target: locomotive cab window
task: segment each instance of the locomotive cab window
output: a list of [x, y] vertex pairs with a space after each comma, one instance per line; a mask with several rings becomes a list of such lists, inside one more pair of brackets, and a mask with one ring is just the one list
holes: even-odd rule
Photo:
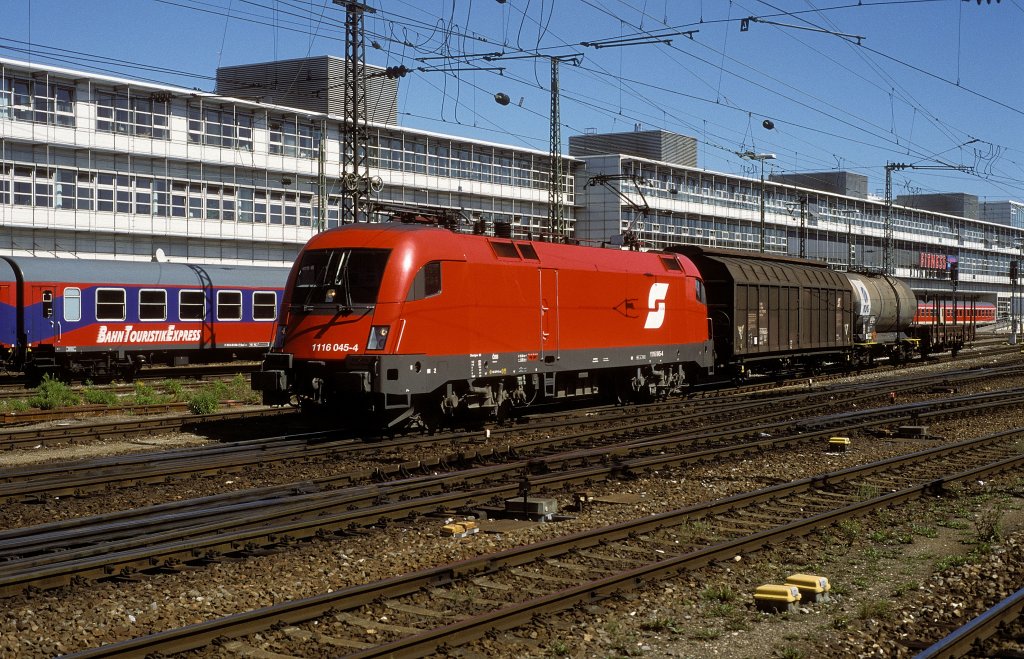
[[162, 321], [167, 319], [167, 298], [166, 291], [161, 289], [144, 289], [139, 291], [139, 319], [143, 321]]
[[63, 299], [64, 298], [63, 312], [64, 320], [70, 322], [76, 322], [81, 320], [81, 289], [76, 287], [69, 287], [64, 289]]
[[376, 304], [390, 252], [386, 249], [372, 249], [355, 248], [309, 251], [303, 254], [294, 286], [292, 300], [299, 305], [333, 304], [346, 307], [359, 305], [370, 306]]
[[706, 304], [706, 294], [705, 287], [701, 279], [694, 279], [695, 285], [695, 294], [697, 301], [703, 304]]
[[414, 278], [406, 301], [413, 301], [422, 299], [440, 294], [441, 290], [441, 261], [434, 261], [426, 264], [418, 271]]
[[126, 318], [126, 293], [125, 289], [98, 288], [96, 292], [96, 319], [99, 321], [124, 321]]
[[205, 317], [205, 295], [203, 291], [197, 290], [186, 290], [179, 292], [179, 320], [203, 320]]
[[242, 320], [242, 293], [239, 291], [217, 291], [217, 320]]
[[276, 319], [277, 305], [277, 293], [270, 291], [258, 291], [253, 293], [253, 319], [257, 321], [272, 321]]

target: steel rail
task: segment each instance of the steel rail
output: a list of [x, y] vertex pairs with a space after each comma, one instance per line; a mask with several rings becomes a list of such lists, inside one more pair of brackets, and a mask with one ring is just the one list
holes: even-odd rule
[[[481, 500], [499, 500], [519, 493], [519, 476], [525, 467], [548, 472], [552, 466], [536, 459], [462, 471], [437, 477], [423, 477], [386, 486], [304, 495], [264, 511], [246, 513], [244, 529], [227, 532], [223, 521], [201, 521], [208, 517], [202, 509], [193, 513], [201, 518], [197, 522], [147, 535], [127, 532], [121, 522], [112, 522], [110, 528], [100, 525], [100, 532], [116, 540], [61, 552], [52, 547], [44, 556], [10, 560], [0, 565], [0, 597], [15, 594], [29, 586], [46, 588], [64, 585], [76, 577], [100, 578], [128, 570], [153, 568], [225, 553], [243, 552], [250, 548], [288, 542], [325, 532], [334, 532], [440, 510], [461, 508]], [[741, 447], [731, 446], [719, 453], [704, 451], [689, 456], [661, 455], [654, 459], [627, 460], [628, 447], [618, 456], [605, 451], [551, 459], [561, 470], [577, 466], [574, 472], [531, 478], [531, 486], [536, 490], [590, 482], [638, 470], [697, 461], [744, 452], [761, 452], [775, 443], [781, 446], [817, 440], [811, 433]], [[22, 537], [0, 544], [0, 551], [14, 553], [34, 547], [32, 529], [22, 529]], [[381, 500], [414, 491], [436, 493], [392, 505], [375, 505]], [[459, 488], [470, 482], [490, 483], [503, 474], [506, 483], [468, 492]], [[159, 519], [139, 522], [160, 530]], [[70, 539], [82, 540], [74, 530], [64, 531]], [[657, 452], [666, 450], [662, 442]], [[44, 532], [42, 543], [49, 539]], [[363, 509], [350, 510], [360, 504]]]
[[[785, 492], [814, 487], [816, 483], [830, 483], [841, 477], [837, 472], [721, 499], [709, 505], [695, 506], [483, 556], [315, 596], [69, 654], [68, 659], [141, 656], [157, 652], [171, 653], [199, 649], [223, 637], [238, 637], [268, 629], [273, 625], [302, 623], [332, 611], [352, 609], [385, 598], [409, 595], [425, 588], [448, 585], [461, 578], [492, 572], [500, 567], [516, 566], [573, 549], [617, 540], [679, 524], [692, 517], [737, 508], [745, 502], [764, 501]], [[862, 515], [870, 511], [928, 495], [952, 483], [968, 481], [1024, 466], [1024, 455], [1018, 455], [891, 493], [672, 557], [566, 589], [353, 653], [351, 657], [404, 657], [423, 656], [442, 647], [469, 642], [495, 630], [512, 628], [528, 622], [539, 613], [565, 610], [577, 604], [594, 601], [690, 569], [814, 531], [846, 517]], [[962, 443], [972, 444], [982, 440], [992, 442], [1022, 434], [1023, 428]], [[919, 459], [937, 449], [912, 454]], [[877, 472], [879, 465], [875, 462], [864, 469]], [[911, 460], [911, 456], [902, 456], [897, 462]], [[843, 470], [849, 477], [857, 468]]]
[[915, 659], [938, 659], [942, 658], [957, 659], [979, 650], [982, 643], [997, 633], [1004, 626], [1018, 620], [1024, 610], [1024, 587], [998, 603], [942, 639], [915, 655]]
[[[202, 524], [204, 511], [195, 511], [200, 520], [189, 519], [188, 525], [175, 532], [159, 533], [141, 538], [138, 533], [114, 525], [100, 529], [102, 533], [115, 539], [99, 547], [89, 547], [34, 559], [11, 560], [3, 566], [6, 573], [0, 581], [4, 594], [11, 594], [28, 585], [50, 587], [67, 583], [75, 576], [108, 577], [129, 567], [140, 568], [174, 565], [171, 559], [185, 560], [258, 546], [260, 538], [293, 540], [327, 530], [339, 531], [357, 524], [372, 524], [409, 515], [410, 505], [374, 506], [365, 510], [318, 518], [317, 522], [279, 524], [271, 528], [250, 528], [273, 518], [293, 519], [303, 511], [298, 504], [289, 504], [270, 513], [256, 515], [242, 507], [225, 511], [240, 519], [249, 530], [229, 534], [219, 533], [225, 522]], [[421, 512], [465, 502], [467, 496], [494, 494], [509, 496], [515, 493], [513, 485], [472, 493], [457, 492], [419, 500], [414, 507]], [[538, 488], [573, 482], [589, 482], [611, 473], [608, 467], [575, 472], [569, 477], [555, 475], [535, 481]], [[400, 488], [372, 489], [363, 492], [363, 502], [377, 502], [381, 496], [394, 495]], [[349, 508], [357, 497], [351, 495], [328, 502], [335, 508]], [[440, 489], [444, 489], [463, 478], [464, 473], [450, 478]], [[414, 482], [407, 485], [407, 489], [431, 489]], [[318, 494], [312, 497], [321, 500], [330, 495]], [[941, 447], [935, 450], [940, 455], [948, 449]], [[164, 540], [171, 544], [152, 546]], [[196, 539], [182, 541], [183, 536]], [[131, 549], [141, 544], [142, 549]]]
[[156, 419], [144, 419], [71, 425], [52, 428], [43, 428], [19, 430], [11, 430], [0, 432], [0, 450], [23, 447], [32, 444], [46, 444], [52, 442], [73, 442], [80, 439], [100, 437], [117, 437], [157, 431], [180, 431], [211, 423], [261, 417], [268, 417], [297, 414], [294, 410], [287, 408], [262, 408], [250, 410], [238, 410], [202, 415], [185, 415]]

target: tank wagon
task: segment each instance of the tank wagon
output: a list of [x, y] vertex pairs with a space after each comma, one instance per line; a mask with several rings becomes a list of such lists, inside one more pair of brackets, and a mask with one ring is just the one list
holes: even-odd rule
[[271, 343], [287, 269], [252, 266], [234, 266], [78, 260], [29, 257], [0, 257], [0, 340], [7, 369], [25, 372], [33, 381], [49, 375], [63, 379], [108, 380], [117, 377], [130, 381], [146, 363], [185, 364], [196, 361], [222, 361], [261, 358]]
[[912, 357], [919, 347], [919, 338], [911, 335], [911, 327], [916, 314], [917, 302], [915, 294], [906, 282], [887, 275], [856, 273], [851, 272], [844, 275], [850, 282], [853, 292], [853, 338], [854, 344], [853, 363], [858, 366], [870, 365], [877, 357], [886, 357], [901, 361]]
[[307, 408], [341, 413], [347, 423], [372, 411], [377, 420], [394, 427], [415, 414], [428, 427], [460, 412], [504, 412], [536, 402], [606, 392], [625, 398], [636, 392], [667, 393], [706, 376], [714, 366], [704, 286], [691, 260], [676, 254], [632, 252], [459, 233], [431, 226], [390, 223], [350, 225], [316, 235], [305, 245], [289, 277], [275, 347], [251, 382], [268, 404], [298, 403]]

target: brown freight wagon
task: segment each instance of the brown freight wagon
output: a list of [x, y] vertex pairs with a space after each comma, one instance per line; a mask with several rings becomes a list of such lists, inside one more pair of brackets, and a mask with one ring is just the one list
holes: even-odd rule
[[752, 372], [773, 373], [796, 370], [814, 371], [828, 363], [849, 362], [854, 348], [852, 335], [853, 321], [852, 288], [845, 276], [821, 263], [797, 258], [694, 246], [676, 246], [668, 250], [684, 254], [695, 262], [704, 279], [716, 353], [716, 370], [720, 375], [731, 371], [737, 378]]

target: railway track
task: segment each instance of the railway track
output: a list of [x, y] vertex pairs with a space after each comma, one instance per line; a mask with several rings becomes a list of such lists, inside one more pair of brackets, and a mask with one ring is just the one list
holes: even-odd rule
[[[938, 493], [952, 484], [973, 481], [1022, 467], [1024, 456], [1009, 446], [1024, 434], [1024, 429], [1018, 429], [779, 485], [699, 505], [400, 576], [75, 653], [68, 657], [113, 657], [198, 650], [216, 642], [229, 651], [246, 654], [256, 650], [247, 642], [229, 640], [261, 634], [261, 646], [276, 652], [307, 656], [321, 653], [359, 657], [416, 657], [462, 645], [499, 630], [527, 625], [539, 615], [549, 616], [629, 590], [638, 590], [676, 574], [808, 534], [841, 520]], [[686, 533], [689, 524], [702, 522], [698, 534]], [[368, 644], [366, 631], [373, 628], [378, 641]], [[890, 492], [876, 497], [865, 493]]]
[[[915, 655], [915, 659], [956, 659], [984, 651], [984, 643], [1013, 625], [1018, 624], [1024, 609], [1024, 587], [1004, 599], [939, 641], [927, 647]], [[1007, 652], [1006, 657], [1013, 656]]]
[[[176, 569], [187, 563], [201, 563], [227, 555], [241, 555], [331, 533], [342, 533], [395, 520], [446, 511], [471, 510], [476, 514], [523, 491], [523, 474], [529, 492], [551, 492], [586, 486], [590, 483], [703, 462], [721, 461], [804, 444], [822, 444], [835, 427], [867, 427], [908, 418], [923, 419], [945, 415], [979, 414], [991, 409], [1024, 406], [1024, 390], [994, 392], [987, 397], [965, 397], [905, 405], [895, 414], [887, 410], [869, 410], [815, 418], [794, 434], [753, 441], [741, 438], [765, 435], [764, 426], [735, 430], [708, 432], [698, 437], [669, 433], [629, 442], [612, 450], [604, 447], [411, 477], [404, 465], [387, 475], [399, 480], [332, 490], [322, 489], [327, 483], [304, 483], [282, 488], [240, 492], [28, 528], [0, 532], [0, 596], [11, 596], [29, 588], [50, 588], [88, 579], [128, 576], [146, 570]], [[695, 450], [693, 445], [717, 443], [721, 445]], [[350, 482], [357, 479], [347, 474], [338, 479]]]
[[[260, 369], [261, 365], [257, 362], [240, 362], [228, 364], [205, 364], [185, 366], [145, 366], [136, 376], [136, 381], [164, 380], [163, 379], [220, 377], [238, 374], [247, 374]], [[29, 386], [30, 381], [22, 375], [14, 373], [0, 374], [0, 389]], [[5, 392], [0, 398], [7, 397]]]
[[101, 438], [127, 437], [149, 433], [186, 431], [205, 424], [274, 416], [294, 415], [295, 411], [289, 408], [259, 408], [255, 409], [228, 411], [197, 416], [189, 414], [151, 419], [142, 418], [126, 420], [108, 421], [0, 431], [0, 450], [6, 450], [95, 440]]
[[[439, 437], [408, 437], [368, 444], [327, 429], [291, 437], [276, 437], [142, 455], [113, 457], [60, 465], [24, 466], [0, 472], [0, 501], [38, 501], [45, 497], [74, 496], [144, 483], [162, 482], [196, 475], [232, 473], [253, 465], [292, 460], [306, 462], [325, 459], [353, 458], [362, 455], [399, 456], [419, 448], [441, 445], [464, 446], [463, 450], [432, 460], [400, 461], [391, 473], [383, 469], [333, 478], [334, 486], [409, 473], [493, 460], [507, 461], [514, 453], [509, 447], [499, 453], [474, 450], [473, 443], [480, 433], [456, 433]], [[782, 423], [757, 429], [756, 433], [785, 433], [796, 410], [803, 416], [828, 412], [838, 396], [848, 403], [866, 402], [892, 392], [937, 391], [948, 393], [970, 382], [1015, 372], [1013, 366], [981, 371], [973, 370], [914, 378], [899, 384], [854, 384], [811, 392], [799, 392], [752, 399], [730, 393], [717, 400], [704, 398], [698, 405], [686, 400], [624, 408], [605, 407], [580, 420], [576, 413], [540, 419], [528, 427], [529, 432], [549, 435], [515, 443], [514, 456], [527, 457], [566, 451], [568, 446], [587, 448], [610, 446], [620, 449], [636, 436], [679, 432], [709, 424], [701, 433], [723, 432], [736, 427], [744, 429], [736, 439], [750, 435], [749, 424]], [[0, 447], [15, 442], [34, 445], [48, 441], [68, 441], [66, 427], [45, 435], [30, 432], [0, 436]], [[110, 435], [142, 432], [134, 420], [127, 425], [99, 426], [98, 432]], [[525, 430], [519, 427], [491, 430], [494, 439]]]

